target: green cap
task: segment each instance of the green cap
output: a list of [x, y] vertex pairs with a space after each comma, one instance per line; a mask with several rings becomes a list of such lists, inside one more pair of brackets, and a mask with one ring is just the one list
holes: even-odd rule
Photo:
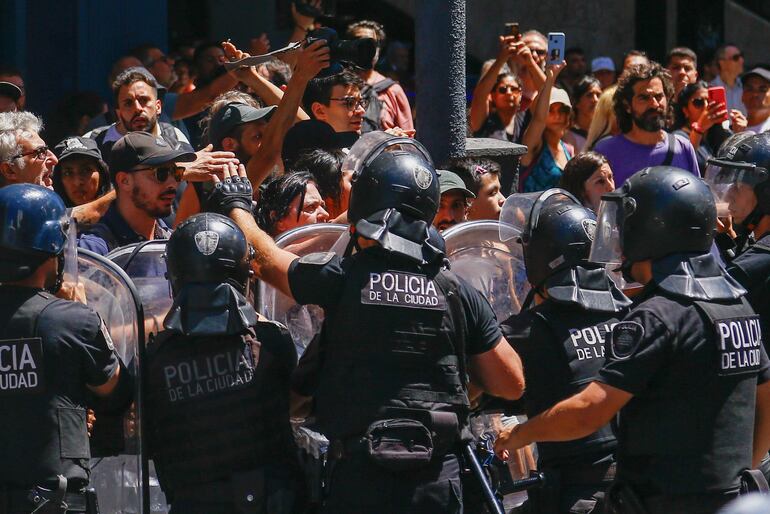
[[439, 177], [440, 194], [444, 194], [446, 192], [453, 190], [460, 190], [466, 197], [475, 198], [475, 194], [466, 188], [465, 184], [461, 178], [456, 174], [447, 170], [441, 170], [437, 170]]

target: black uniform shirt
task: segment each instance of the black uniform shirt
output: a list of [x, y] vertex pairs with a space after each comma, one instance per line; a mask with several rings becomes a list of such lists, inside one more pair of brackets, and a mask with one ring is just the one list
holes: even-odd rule
[[728, 273], [740, 283], [748, 292], [747, 298], [756, 312], [760, 315], [766, 351], [770, 342], [770, 234], [766, 234], [744, 252], [734, 259], [727, 268]]
[[[342, 292], [348, 269], [346, 261], [335, 255], [320, 253], [330, 260], [322, 265], [300, 265], [300, 259], [293, 260], [289, 269], [289, 282], [292, 294], [299, 304], [315, 304], [327, 309], [335, 306]], [[473, 355], [483, 353], [494, 348], [502, 336], [496, 317], [488, 301], [480, 293], [458, 276], [459, 290], [465, 311], [468, 337], [465, 350], [467, 355]], [[373, 248], [363, 253], [372, 255], [380, 249]]]
[[[726, 374], [723, 368], [725, 356], [731, 366], [730, 342], [726, 346], [728, 354], [719, 349], [718, 329], [711, 320], [699, 311], [691, 299], [663, 296], [663, 292], [651, 286], [643, 292], [635, 308], [616, 326], [607, 341], [606, 360], [597, 380], [635, 395], [620, 412], [618, 434], [618, 477], [630, 481], [643, 494], [696, 494], [708, 491], [728, 491], [737, 488], [739, 471], [751, 465], [751, 459], [756, 385], [770, 379], [770, 368], [764, 347], [759, 342], [751, 341], [753, 371]], [[742, 311], [741, 315], [753, 316], [751, 309], [736, 302], [724, 304]]]
[[[587, 311], [576, 306], [560, 304], [552, 301], [546, 301], [531, 309], [510, 317], [501, 324], [503, 334], [522, 359], [527, 387], [524, 397], [524, 403], [527, 416], [531, 418], [581, 390], [593, 380], [604, 362], [605, 340], [608, 333], [618, 321], [618, 314]], [[590, 464], [608, 457], [616, 446], [615, 438], [608, 425], [590, 435], [575, 441], [538, 443], [540, 467], [561, 467], [575, 462]]]
[[[99, 386], [108, 381], [116, 371], [118, 363], [109, 335], [98, 314], [80, 303], [40, 297], [41, 304], [51, 304], [38, 315], [34, 334], [9, 333], [9, 322], [20, 307], [36, 295], [47, 295], [39, 289], [3, 286], [0, 292], [0, 405], [0, 482], [25, 487], [54, 480], [58, 473], [64, 473], [69, 480], [80, 479], [87, 483], [86, 467], [89, 455], [85, 408], [87, 395], [86, 385]], [[11, 343], [19, 337], [40, 337], [42, 358], [33, 347], [35, 343]], [[23, 347], [29, 347], [31, 354], [23, 353]], [[34, 360], [34, 370], [29, 359]]]

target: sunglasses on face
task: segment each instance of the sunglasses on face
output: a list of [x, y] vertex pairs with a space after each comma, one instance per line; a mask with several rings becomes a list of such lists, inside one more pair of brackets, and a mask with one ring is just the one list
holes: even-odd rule
[[513, 92], [518, 93], [521, 89], [517, 87], [512, 85], [508, 85], [506, 86], [500, 86], [497, 88], [497, 92], [501, 94], [505, 94], [509, 92]]
[[724, 60], [731, 60], [735, 62], [739, 61], [740, 60], [744, 58], [743, 54], [739, 52], [729, 57], [725, 57]]
[[691, 104], [695, 107], [698, 108], [703, 108], [706, 104], [706, 99], [702, 98], [695, 98], [691, 100]]
[[153, 171], [152, 175], [155, 181], [162, 184], [167, 181], [169, 177], [173, 177], [176, 182], [181, 182], [183, 178], [185, 170], [183, 167], [174, 165], [168, 165], [152, 168], [152, 167], [136, 169], [131, 171]]
[[45, 158], [50, 150], [48, 146], [42, 146], [27, 152], [23, 152], [11, 157], [9, 160], [14, 160], [22, 157], [29, 156], [34, 156], [34, 159], [41, 160]]
[[369, 102], [369, 98], [350, 96], [339, 98], [330, 98], [330, 100], [337, 101], [344, 103], [348, 110], [353, 110], [360, 106], [364, 110], [368, 108]]

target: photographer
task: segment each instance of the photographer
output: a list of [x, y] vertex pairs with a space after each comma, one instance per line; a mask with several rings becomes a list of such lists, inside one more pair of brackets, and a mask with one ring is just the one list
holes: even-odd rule
[[377, 49], [369, 65], [365, 66], [358, 70], [358, 75], [365, 81], [364, 96], [370, 97], [370, 103], [364, 122], [369, 130], [384, 130], [395, 127], [408, 131], [414, 131], [414, 126], [410, 104], [402, 87], [395, 81], [380, 74], [374, 68], [385, 45], [386, 35], [382, 25], [374, 21], [362, 20], [347, 26], [347, 36], [352, 39], [373, 39], [377, 44]]

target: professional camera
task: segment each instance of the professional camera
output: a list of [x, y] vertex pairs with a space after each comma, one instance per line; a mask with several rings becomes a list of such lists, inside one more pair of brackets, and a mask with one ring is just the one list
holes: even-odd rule
[[336, 68], [334, 62], [341, 62], [354, 65], [361, 68], [370, 69], [377, 48], [377, 44], [375, 40], [370, 38], [366, 38], [350, 40], [341, 40], [335, 30], [327, 27], [318, 28], [307, 33], [307, 45], [317, 40], [322, 39], [326, 41], [330, 49], [330, 60], [333, 62], [331, 68]]

